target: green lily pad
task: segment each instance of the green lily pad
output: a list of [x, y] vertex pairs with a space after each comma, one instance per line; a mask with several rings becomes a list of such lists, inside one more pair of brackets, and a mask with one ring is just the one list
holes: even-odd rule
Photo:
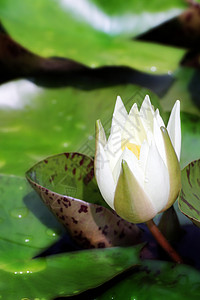
[[[161, 110], [161, 114], [167, 123], [167, 119], [163, 113], [161, 107], [162, 103], [155, 94], [149, 90], [133, 85], [124, 85], [87, 91], [83, 91], [68, 87], [47, 89], [38, 87], [30, 82], [21, 79], [20, 81], [12, 82], [0, 86], [0, 138], [1, 142], [0, 153], [0, 169], [1, 173], [20, 175], [24, 175], [27, 169], [39, 161], [49, 156], [57, 153], [77, 151], [94, 157], [95, 139], [95, 123], [97, 119], [101, 119], [106, 131], [109, 132], [113, 110], [117, 95], [121, 96], [128, 110], [135, 101], [140, 106], [146, 94], [149, 94], [153, 105]], [[199, 149], [200, 145], [199, 132], [199, 118], [185, 113], [181, 115], [182, 123], [182, 142], [181, 165], [183, 167], [191, 161], [199, 158]], [[179, 98], [178, 94], [169, 98], [171, 105], [168, 110], [172, 107], [177, 98], [181, 99], [183, 95]], [[181, 109], [183, 106], [182, 101], [181, 102]]]
[[133, 247], [100, 249], [67, 253], [41, 258], [31, 259], [35, 256], [48, 247], [53, 243], [55, 244], [63, 230], [61, 226], [54, 217], [43, 204], [35, 192], [31, 191], [30, 187], [24, 178], [13, 176], [1, 175], [0, 180], [1, 199], [0, 201], [1, 209], [0, 253], [0, 275], [1, 279], [0, 290], [0, 298], [9, 300], [18, 299], [44, 299], [49, 300], [59, 296], [76, 294], [99, 285], [134, 265], [139, 263], [139, 253], [141, 246]]
[[200, 160], [199, 160], [191, 162], [188, 166], [186, 166], [182, 172], [182, 188], [179, 197], [179, 207], [182, 213], [183, 213], [188, 217], [199, 227], [200, 227]]
[[[128, 35], [132, 36], [145, 31], [180, 14], [189, 5], [179, 0], [162, 1], [156, 0], [150, 2], [129, 0], [126, 3], [120, 0], [115, 1], [111, 0], [110, 2], [99, 0], [82, 1], [78, 3], [74, 3], [70, 1], [57, 1], [57, 3], [44, 2], [44, 4], [37, 0], [34, 4], [30, 4], [24, 1], [15, 1], [15, 7], [16, 11], [12, 11], [13, 3], [10, 1], [1, 0], [1, 12], [2, 16], [8, 16], [13, 18], [18, 18], [17, 11], [21, 10], [23, 18], [27, 20], [30, 25], [30, 22], [25, 14], [29, 13], [29, 16], [35, 17], [35, 13], [36, 9], [42, 13], [46, 12], [45, 16], [48, 20], [53, 12], [53, 11], [61, 16], [65, 13], [77, 22], [81, 22], [86, 26], [93, 28], [108, 35]], [[45, 24], [45, 20], [42, 21], [41, 17], [37, 17], [40, 22], [44, 27]], [[59, 26], [52, 19], [51, 23], [56, 24], [56, 28]], [[32, 12], [26, 11], [32, 8]]]
[[[0, 8], [0, 17], [6, 29], [13, 38], [22, 45], [31, 51], [39, 55], [47, 57], [50, 56], [59, 56], [72, 59], [91, 67], [95, 67], [107, 65], [127, 66], [148, 72], [166, 73], [171, 72], [176, 69], [185, 52], [184, 50], [150, 43], [129, 40], [125, 37], [114, 36], [107, 34], [108, 28], [99, 29], [95, 24], [100, 17], [98, 24], [108, 24], [112, 19], [101, 19], [104, 15], [94, 6], [97, 16], [95, 17], [94, 13], [89, 11], [90, 17], [81, 18], [80, 15], [85, 11], [78, 5], [73, 5], [71, 0], [67, 2], [55, 1], [41, 0], [33, 1], [17, 0], [13, 10], [13, 0], [1, 1]], [[116, 23], [115, 27], [123, 27], [124, 21], [119, 18]], [[151, 23], [155, 23], [159, 19], [154, 16]], [[94, 16], [93, 22], [90, 26], [90, 20]], [[125, 15], [123, 20], [127, 21], [127, 15]], [[86, 1], [86, 10], [89, 9]], [[145, 21], [139, 22], [142, 25]], [[133, 18], [137, 18], [136, 13]], [[175, 14], [171, 12], [171, 16]], [[79, 10], [78, 14], [75, 12]]]
[[[31, 259], [18, 258], [17, 260], [12, 261], [12, 257], [15, 257], [15, 251], [21, 251], [24, 253], [25, 249], [21, 249], [19, 245], [14, 247], [8, 243], [6, 243], [4, 250], [11, 248], [9, 255], [11, 262], [6, 264], [1, 263], [0, 268], [1, 283], [0, 288], [0, 296], [4, 299], [12, 300], [13, 299], [44, 299], [49, 300], [59, 296], [68, 296], [77, 294], [88, 289], [96, 287], [127, 269], [139, 263], [139, 247], [133, 248], [114, 248], [90, 250], [53, 256], [31, 260]], [[2, 245], [2, 241], [0, 239], [0, 245]]]
[[190, 298], [196, 300], [198, 300], [200, 295], [200, 272], [188, 266], [184, 265], [177, 265], [175, 266], [170, 263], [154, 261], [150, 261], [148, 262], [143, 262], [143, 266], [138, 270], [131, 275], [128, 276], [123, 280], [116, 285], [110, 288], [100, 296], [94, 298], [99, 300], [108, 299], [135, 299], [146, 300], [151, 299], [158, 300], [162, 298], [165, 299], [170, 299], [174, 300], [186, 298]]
[[181, 113], [181, 123], [182, 139], [181, 160], [181, 167], [183, 168], [188, 165], [191, 161], [197, 160], [199, 159], [200, 139], [200, 118], [191, 114], [183, 113]]
[[176, 70], [173, 75], [174, 79], [174, 82], [167, 91], [161, 99], [161, 104], [165, 112], [166, 111], [171, 111], [174, 101], [174, 99], [179, 99], [181, 102], [181, 111], [199, 116], [200, 116], [200, 112], [199, 105], [200, 101], [199, 94], [199, 87], [198, 83], [200, 78], [199, 79], [199, 74], [196, 70], [192, 68], [183, 67]]
[[94, 155], [95, 141], [95, 121], [100, 118], [107, 131], [109, 130], [112, 116], [117, 95], [121, 96], [128, 110], [136, 102], [140, 105], [146, 94], [149, 94], [154, 106], [160, 108], [160, 104], [157, 96], [148, 90], [132, 85], [127, 85], [105, 88], [101, 88], [90, 91], [84, 91], [71, 88], [54, 88], [48, 89], [40, 88], [33, 84], [24, 80], [12, 82], [0, 86], [0, 138], [1, 142], [0, 153], [0, 169], [1, 173], [20, 175], [24, 175], [27, 169], [39, 161], [53, 154], [65, 152], [80, 152], [92, 156]]
[[[32, 255], [36, 255], [36, 253], [45, 249], [53, 243], [55, 243], [59, 237], [64, 231], [63, 227], [57, 221], [49, 211], [48, 211], [39, 198], [36, 193], [32, 192], [31, 188], [27, 184], [24, 178], [13, 176], [0, 175], [0, 189], [1, 193], [0, 208], [0, 224], [1, 228], [0, 233], [0, 239], [10, 243], [15, 243], [23, 246], [23, 247], [31, 250]], [[8, 250], [2, 251], [5, 255], [9, 257]]]
[[114, 211], [110, 210], [100, 194], [94, 176], [94, 162], [91, 158], [79, 153], [65, 153], [50, 157], [32, 167], [26, 174], [28, 180], [32, 186], [38, 193], [44, 202], [67, 229], [73, 239], [83, 247], [88, 248], [101, 248], [117, 246], [124, 246], [136, 244], [140, 241], [140, 231], [137, 226], [126, 221], [119, 217]]
[[[173, 1], [174, 0], [164, 1], [155, 0], [148, 2], [144, 0], [139, 1], [129, 0], [125, 2], [120, 0], [110, 0], [109, 2], [105, 0], [92, 0], [94, 1], [91, 1], [95, 3], [105, 11], [110, 14], [119, 14], [131, 12], [138, 13], [136, 14], [145, 13], [151, 15], [151, 13], [161, 12], [165, 11], [165, 15], [166, 14], [168, 10], [177, 10], [177, 11], [187, 7], [187, 4], [181, 1], [177, 0]], [[167, 16], [164, 17], [167, 18]]]
[[182, 169], [190, 162], [199, 158], [200, 138], [200, 112], [199, 105], [200, 101], [199, 84], [198, 86], [199, 79], [199, 75], [197, 71], [191, 68], [182, 67], [177, 70], [173, 75], [174, 81], [166, 93], [161, 98], [160, 104], [161, 104], [164, 111], [170, 112], [174, 104], [175, 100], [179, 99], [181, 108], [181, 124], [182, 138], [181, 159], [180, 161]]

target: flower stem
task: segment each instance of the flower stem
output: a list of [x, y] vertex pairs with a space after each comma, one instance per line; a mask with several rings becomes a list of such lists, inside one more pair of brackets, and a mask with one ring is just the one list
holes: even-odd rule
[[160, 245], [168, 254], [173, 260], [175, 262], [181, 264], [179, 263], [183, 263], [183, 261], [181, 257], [179, 255], [172, 247], [167, 240], [160, 231], [156, 225], [153, 220], [150, 220], [146, 222], [146, 223], [149, 229], [154, 237]]

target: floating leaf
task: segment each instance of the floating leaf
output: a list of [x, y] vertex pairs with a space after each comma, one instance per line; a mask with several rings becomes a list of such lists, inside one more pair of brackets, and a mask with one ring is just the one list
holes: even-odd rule
[[181, 168], [183, 168], [188, 165], [191, 161], [197, 160], [199, 159], [200, 139], [200, 132], [199, 127], [200, 129], [200, 117], [185, 113], [181, 113], [181, 123], [182, 139], [181, 160]]
[[4, 299], [8, 300], [19, 299], [43, 299], [50, 300], [60, 296], [68, 296], [77, 294], [88, 289], [96, 287], [129, 268], [135, 265], [139, 264], [139, 251], [141, 247], [111, 248], [90, 250], [52, 256], [44, 258], [38, 258], [33, 260], [18, 256], [18, 252], [24, 254], [25, 250], [22, 246], [8, 243], [8, 241], [2, 249], [2, 240], [0, 240], [0, 254], [5, 256], [6, 251], [8, 251], [8, 262], [1, 258], [0, 267], [1, 284], [0, 287], [0, 296]]
[[[16, 243], [22, 245], [24, 250], [23, 255], [30, 249], [33, 256], [45, 249], [57, 241], [60, 235], [64, 232], [63, 228], [46, 208], [44, 204], [40, 200], [36, 193], [32, 192], [31, 189], [26, 182], [24, 178], [13, 176], [0, 175], [0, 189], [1, 193], [0, 208], [0, 224], [1, 228], [0, 233], [0, 239], [7, 241], [10, 243]], [[5, 249], [4, 254], [9, 256]], [[2, 259], [2, 253], [0, 256]]]
[[53, 243], [55, 244], [63, 231], [62, 226], [49, 211], [36, 194], [30, 187], [24, 178], [13, 176], [6, 176], [0, 175], [0, 189], [1, 193], [0, 208], [0, 223], [1, 227], [0, 236], [0, 276], [1, 280], [0, 289], [0, 298], [8, 300], [19, 299], [44, 299], [49, 300], [59, 296], [73, 295], [88, 289], [96, 287], [127, 269], [139, 263], [139, 253], [142, 246], [133, 247], [98, 249], [55, 255], [43, 258], [31, 259], [36, 255], [48, 247]]
[[190, 163], [182, 172], [182, 188], [179, 197], [179, 207], [182, 212], [188, 217], [199, 227], [200, 227], [200, 160], [198, 160]]
[[87, 156], [79, 153], [62, 153], [48, 158], [32, 167], [26, 174], [28, 180], [32, 186], [38, 193], [46, 204], [59, 220], [67, 229], [75, 241], [85, 248], [102, 248], [114, 246], [131, 245], [138, 243], [139, 239], [140, 231], [137, 226], [126, 221], [119, 217], [115, 212], [110, 210], [101, 196], [94, 177], [94, 160]]
[[[24, 175], [27, 169], [44, 158], [53, 154], [72, 151], [76, 151], [93, 156], [94, 155], [95, 133], [95, 121], [100, 118], [108, 130], [110, 125], [115, 102], [117, 95], [121, 95], [128, 110], [135, 102], [140, 106], [146, 94], [149, 94], [154, 107], [160, 107], [159, 101], [155, 94], [148, 90], [132, 85], [123, 85], [107, 88], [101, 88], [91, 91], [84, 91], [71, 88], [59, 88], [44, 89], [24, 80], [12, 82], [0, 86], [0, 138], [1, 142], [0, 153], [0, 167], [1, 173]], [[154, 86], [157, 86], [155, 81]]]
[[161, 98], [161, 104], [162, 106], [165, 111], [171, 111], [171, 110], [176, 99], [179, 99], [181, 102], [181, 111], [199, 116], [200, 116], [200, 96], [199, 85], [200, 75], [195, 69], [184, 67], [177, 69], [175, 73], [173, 75], [174, 81], [173, 83], [167, 91]]
[[184, 265], [174, 265], [170, 263], [155, 261], [144, 261], [142, 266], [135, 272], [131, 275], [125, 277], [125, 279], [120, 281], [101, 295], [96, 297], [94, 291], [93, 294], [94, 298], [99, 300], [108, 299], [118, 300], [119, 299], [135, 299], [146, 300], [151, 299], [155, 300], [164, 299], [171, 299], [175, 300], [179, 299], [190, 298], [193, 300], [198, 300], [200, 293], [200, 272], [188, 266]]
[[[109, 65], [128, 66], [139, 70], [162, 74], [176, 69], [181, 59], [185, 52], [185, 50], [138, 41], [131, 41], [125, 37], [115, 36], [117, 32], [109, 32], [109, 23], [112, 29], [113, 18], [105, 17], [103, 13], [94, 5], [83, 2], [83, 9], [73, 1], [50, 1], [46, 0], [40, 1], [24, 1], [26, 0], [15, 1], [15, 8], [13, 11], [13, 1], [9, 0], [2, 0], [0, 4], [0, 16], [4, 26], [11, 36], [13, 38], [22, 45], [34, 53], [45, 57], [54, 56], [59, 56], [74, 60], [90, 67], [95, 67]], [[127, 13], [122, 19], [121, 17], [114, 21], [114, 26], [120, 34], [120, 29], [125, 22], [129, 25], [131, 21], [127, 22]], [[161, 22], [164, 18], [164, 14], [160, 13], [159, 19], [154, 15], [151, 19], [150, 25]], [[146, 18], [141, 14], [138, 24], [138, 31], [148, 18]], [[134, 20], [138, 17], [134, 10], [133, 21], [133, 29], [136, 28]], [[168, 13], [170, 16], [175, 15], [180, 11], [175, 10]], [[89, 20], [94, 16], [92, 24]], [[175, 8], [180, 6], [177, 1]], [[146, 13], [146, 4], [143, 9]], [[172, 2], [169, 7], [173, 7]], [[167, 60], [162, 58], [167, 56]], [[89, 13], [89, 18], [86, 17]]]
[[[121, 35], [130, 36], [143, 32], [173, 17], [178, 15], [188, 6], [185, 2], [178, 0], [174, 0], [162, 1], [156, 0], [149, 2], [142, 0], [140, 1], [128, 0], [124, 2], [120, 0], [110, 1], [109, 2], [100, 0], [81, 1], [80, 3], [69, 1], [57, 1], [57, 3], [50, 3], [46, 1], [42, 3], [38, 0], [33, 3], [28, 3], [25, 1], [20, 0], [15, 2], [15, 11], [12, 10], [13, 4], [11, 0], [1, 0], [1, 16], [4, 18], [9, 16], [9, 19], [18, 18], [17, 12], [21, 11], [21, 19], [26, 20], [29, 25], [31, 20], [27, 18], [30, 17], [35, 18], [35, 11], [40, 11], [40, 15], [37, 18], [39, 24], [45, 26], [47, 20], [49, 20], [53, 13], [63, 18], [64, 13], [75, 22], [80, 23], [85, 27], [90, 27], [111, 36]], [[55, 28], [61, 27], [53, 18], [49, 25]], [[74, 27], [73, 21], [71, 25], [73, 29]], [[42, 22], [42, 18], [47, 19]], [[67, 22], [67, 20], [63, 19], [61, 20]], [[43, 17], [40, 16], [45, 12]]]
[[65, 75], [65, 80], [70, 82], [76, 74], [81, 74], [84, 76], [83, 70], [87, 75], [88, 68], [83, 65], [68, 59], [49, 58], [43, 58], [39, 56], [32, 53], [17, 43], [6, 33], [0, 31], [0, 65], [2, 71], [0, 75], [0, 83], [2, 83], [12, 79], [23, 77], [35, 78], [41, 81], [45, 79], [45, 81], [52, 80], [57, 76]]
[[[1, 142], [0, 153], [0, 169], [1, 173], [13, 174], [23, 176], [26, 170], [37, 162], [52, 154], [72, 151], [76, 151], [93, 156], [95, 147], [95, 121], [100, 118], [107, 132], [110, 129], [111, 119], [117, 94], [121, 96], [128, 111], [135, 101], [140, 106], [146, 94], [149, 94], [154, 106], [159, 108], [166, 122], [168, 120], [162, 112], [161, 106], [162, 100], [160, 102], [156, 95], [149, 90], [133, 85], [122, 85], [108, 88], [101, 88], [91, 91], [84, 91], [71, 88], [54, 88], [48, 89], [40, 88], [33, 84], [24, 80], [12, 82], [0, 86], [0, 138]], [[191, 161], [199, 158], [199, 150], [200, 146], [199, 131], [200, 122], [197, 116], [181, 113], [182, 127], [182, 143], [181, 166], [184, 167]], [[174, 97], [172, 94], [168, 99], [169, 103], [168, 110], [172, 108], [173, 104], [180, 94], [177, 92]], [[182, 92], [180, 99], [184, 99], [186, 92]], [[153, 87], [157, 87], [156, 80]], [[181, 100], [181, 108], [184, 106]], [[159, 82], [159, 87], [161, 86], [161, 82]]]
[[72, 86], [77, 88], [86, 90], [128, 83], [141, 85], [154, 91], [158, 94], [161, 94], [169, 88], [173, 80], [170, 75], [152, 75], [137, 71], [129, 67], [117, 66], [108, 66], [96, 68], [90, 68], [84, 65], [69, 59], [56, 57], [52, 58], [45, 58], [34, 54], [17, 43], [5, 32], [0, 32], [0, 65], [2, 71], [0, 75], [0, 84], [17, 78], [29, 78], [39, 86], [54, 87]]

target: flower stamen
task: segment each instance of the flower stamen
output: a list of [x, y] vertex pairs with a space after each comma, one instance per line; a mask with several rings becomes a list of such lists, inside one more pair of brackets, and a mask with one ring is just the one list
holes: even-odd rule
[[132, 153], [133, 151], [133, 153], [137, 158], [139, 161], [140, 153], [141, 146], [128, 142], [126, 144], [122, 146], [122, 150], [123, 152], [125, 148], [128, 148]]

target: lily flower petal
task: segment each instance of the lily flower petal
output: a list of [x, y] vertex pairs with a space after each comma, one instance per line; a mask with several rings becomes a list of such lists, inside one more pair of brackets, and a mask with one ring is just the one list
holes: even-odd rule
[[107, 141], [106, 138], [105, 132], [100, 120], [97, 120], [96, 123], [96, 138], [95, 143], [96, 141], [96, 148], [98, 144], [99, 143], [100, 143], [104, 146], [105, 146]]
[[161, 130], [163, 137], [165, 145], [167, 160], [167, 166], [169, 175], [170, 189], [169, 195], [167, 203], [162, 211], [163, 211], [169, 208], [174, 202], [177, 198], [180, 190], [181, 188], [181, 174], [180, 165], [176, 154], [170, 138], [168, 133], [165, 127], [161, 127]]
[[155, 116], [154, 118], [153, 135], [155, 140], [156, 146], [159, 152], [159, 153], [163, 160], [166, 166], [167, 166], [166, 156], [164, 142], [162, 134], [160, 128], [163, 125], [158, 124], [157, 118]]
[[138, 160], [134, 154], [133, 153], [133, 152], [126, 148], [125, 148], [118, 160], [112, 173], [113, 173], [113, 175], [115, 183], [117, 183], [121, 169], [121, 164], [123, 159], [124, 160], [128, 163], [129, 167], [139, 182], [142, 187], [143, 187], [144, 183], [144, 176]]
[[167, 128], [171, 141], [177, 155], [179, 161], [180, 161], [181, 143], [181, 130], [180, 111], [180, 102], [181, 101], [177, 100], [172, 109], [168, 123]]
[[111, 171], [109, 162], [102, 145], [101, 146], [100, 142], [96, 148], [95, 159], [94, 163], [95, 169], [96, 180], [103, 198], [107, 202], [110, 207], [114, 209], [114, 196], [116, 185], [114, 182], [113, 176]]
[[147, 160], [149, 151], [149, 145], [147, 141], [145, 139], [143, 143], [142, 143], [140, 151], [139, 164], [142, 169], [144, 174], [145, 174]]
[[140, 117], [140, 114], [138, 110], [137, 105], [135, 102], [129, 113], [125, 124], [124, 129], [122, 133], [122, 146], [126, 144], [127, 141], [132, 142], [130, 143], [141, 145], [144, 139], [146, 139], [146, 133]]
[[120, 96], [118, 96], [116, 102], [112, 119], [111, 130], [111, 134], [119, 130], [123, 131], [125, 123], [128, 116], [127, 110], [126, 109], [122, 101]]
[[164, 126], [165, 128], [165, 125], [161, 116], [160, 115], [159, 109], [156, 109], [155, 113], [155, 117], [159, 126], [159, 127]]
[[181, 144], [180, 111], [180, 104], [178, 100], [173, 108], [168, 124], [169, 136], [158, 110], [154, 111], [153, 107], [148, 96], [146, 96], [139, 112], [135, 103], [128, 114], [119, 96], [117, 99], [113, 116], [110, 136], [106, 142], [105, 133], [100, 122], [97, 122], [96, 139], [95, 168], [96, 179], [102, 195], [107, 203], [123, 218], [133, 223], [139, 223], [148, 221], [156, 216], [157, 213], [164, 211], [172, 205], [176, 199], [181, 187], [181, 177], [179, 161]]
[[105, 151], [108, 158], [110, 165], [112, 173], [114, 169], [116, 164], [119, 159], [119, 158], [122, 154], [121, 141], [121, 132], [119, 129], [118, 131], [111, 134], [107, 143], [104, 148], [104, 152]]
[[160, 155], [155, 143], [152, 143], [150, 146], [147, 159], [144, 184], [144, 189], [147, 194], [152, 202], [157, 211], [157, 214], [166, 205], [169, 197], [169, 192], [170, 188], [169, 183], [169, 176], [167, 168], [163, 160]]
[[116, 102], [112, 119], [111, 129], [107, 144], [105, 148], [103, 149], [106, 151], [108, 158], [110, 162], [111, 170], [113, 171], [115, 165], [121, 155], [122, 151], [121, 146], [121, 141], [122, 131], [123, 131], [128, 114], [120, 97], [118, 95]]
[[126, 220], [131, 222], [134, 220], [135, 223], [141, 223], [151, 219], [156, 215], [156, 211], [146, 193], [143, 189], [139, 184], [135, 177], [132, 173], [126, 161], [122, 160], [122, 166], [121, 171], [117, 185], [115, 193], [114, 202], [114, 208], [119, 215]]
[[139, 163], [139, 161], [134, 154], [130, 150], [126, 148], [123, 153], [123, 160], [127, 163], [130, 170], [142, 188], [144, 187], [144, 174], [141, 167]]
[[153, 131], [153, 127], [154, 111], [153, 106], [151, 104], [150, 99], [148, 95], [146, 95], [144, 100], [141, 106], [140, 110], [140, 114], [141, 120], [146, 131]]

